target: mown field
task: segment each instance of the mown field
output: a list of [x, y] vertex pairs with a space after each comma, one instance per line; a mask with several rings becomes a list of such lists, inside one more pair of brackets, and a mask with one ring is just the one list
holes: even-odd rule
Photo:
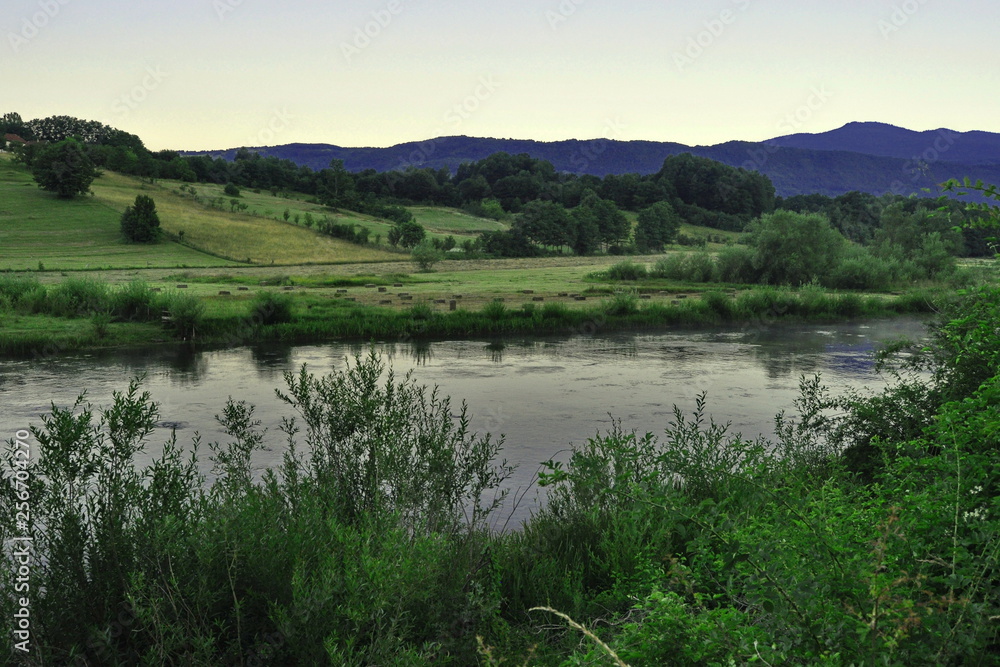
[[[125, 206], [117, 207], [113, 200], [123, 199], [130, 194], [133, 201], [139, 190], [122, 183], [120, 178], [109, 174], [102, 178], [100, 188], [104, 195], [65, 201], [41, 190], [24, 168], [11, 162], [9, 156], [0, 156], [0, 270], [79, 269], [168, 267], [219, 267], [233, 265], [229, 261], [171, 241], [149, 246], [128, 245], [122, 242], [120, 232], [120, 215]], [[105, 196], [117, 186], [122, 191], [115, 199]]]
[[[384, 261], [399, 258], [399, 254], [351, 244], [319, 234], [305, 227], [271, 219], [206, 206], [170, 187], [170, 183], [151, 184], [107, 171], [92, 184], [93, 196], [62, 200], [38, 188], [26, 169], [3, 156], [0, 162], [0, 270], [70, 270], [175, 267], [222, 267], [243, 264], [263, 265]], [[163, 229], [172, 237], [154, 245], [132, 245], [123, 242], [120, 235], [120, 215], [141, 193], [154, 198]]]

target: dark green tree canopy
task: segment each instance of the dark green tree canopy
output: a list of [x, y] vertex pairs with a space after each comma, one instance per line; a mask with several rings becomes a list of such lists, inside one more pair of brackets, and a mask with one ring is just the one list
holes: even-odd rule
[[639, 211], [635, 232], [635, 243], [640, 252], [658, 252], [663, 250], [664, 245], [673, 242], [676, 238], [680, 228], [681, 220], [669, 203], [665, 202], [659, 202]]
[[133, 205], [126, 208], [121, 218], [121, 229], [122, 233], [128, 241], [136, 243], [155, 243], [159, 238], [160, 223], [153, 199], [144, 195], [138, 195]]
[[572, 221], [566, 209], [559, 203], [541, 200], [535, 200], [525, 205], [522, 212], [515, 221], [515, 225], [521, 228], [525, 236], [541, 246], [559, 247], [573, 242]]
[[64, 198], [71, 198], [78, 194], [89, 193], [91, 182], [100, 175], [98, 171], [82, 146], [75, 139], [66, 139], [55, 144], [36, 150], [31, 160], [31, 169], [34, 178], [41, 188], [53, 192]]
[[406, 248], [411, 248], [419, 244], [425, 238], [425, 229], [418, 223], [409, 219], [409, 221], [399, 222], [391, 228], [386, 239], [394, 246], [398, 245]]
[[828, 275], [840, 260], [848, 242], [837, 230], [833, 229], [827, 217], [822, 214], [804, 214], [780, 210], [763, 216], [748, 227], [746, 241], [753, 250], [752, 263], [768, 283], [798, 286]]

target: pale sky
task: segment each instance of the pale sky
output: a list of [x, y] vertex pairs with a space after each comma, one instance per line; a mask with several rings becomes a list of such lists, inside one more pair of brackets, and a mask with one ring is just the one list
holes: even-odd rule
[[0, 112], [17, 111], [26, 119], [64, 114], [99, 121], [141, 136], [148, 148], [201, 150], [301, 142], [359, 146], [384, 146], [448, 135], [552, 140], [601, 137], [708, 145], [734, 139], [758, 141], [789, 133], [827, 131], [852, 121], [881, 121], [913, 129], [1000, 130], [1000, 39], [1000, 1], [984, 0], [712, 0], [703, 2], [660, 0], [366, 0], [330, 2], [238, 0], [6, 0], [0, 24]]

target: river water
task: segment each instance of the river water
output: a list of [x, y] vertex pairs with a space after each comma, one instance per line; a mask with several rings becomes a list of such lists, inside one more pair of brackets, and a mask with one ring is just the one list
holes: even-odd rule
[[[473, 430], [505, 435], [504, 457], [518, 466], [510, 488], [527, 493], [515, 513], [515, 520], [523, 519], [536, 501], [532, 484], [540, 462], [566, 456], [569, 447], [609, 428], [612, 419], [620, 419], [625, 429], [662, 434], [677, 404], [686, 414], [693, 411], [697, 394], [707, 392], [708, 413], [748, 438], [773, 435], [773, 418], [780, 410], [792, 410], [801, 377], [817, 375], [835, 393], [851, 388], [880, 387], [885, 381], [875, 375], [872, 352], [883, 342], [903, 337], [920, 340], [927, 332], [919, 319], [905, 318], [852, 323], [816, 325], [774, 325], [750, 329], [676, 330], [591, 336], [515, 338], [504, 341], [474, 340], [375, 345], [399, 376], [410, 370], [418, 384], [437, 385], [456, 407], [465, 399]], [[255, 457], [259, 469], [280, 463], [285, 438], [278, 430], [282, 416], [293, 416], [291, 408], [275, 398], [275, 389], [284, 389], [283, 373], [298, 371], [304, 363], [317, 375], [346, 367], [345, 359], [367, 352], [368, 345], [329, 344], [294, 346], [272, 345], [200, 352], [177, 348], [79, 355], [27, 361], [0, 361], [0, 441], [40, 421], [52, 402], [66, 407], [84, 390], [93, 406], [109, 406], [113, 391], [125, 391], [130, 377], [145, 376], [143, 386], [160, 405], [160, 427], [150, 439], [148, 453], [155, 457], [173, 428], [182, 444], [199, 432], [205, 442], [225, 438], [215, 419], [229, 396], [254, 404], [267, 433], [268, 450]], [[207, 448], [203, 448], [203, 472], [210, 473]]]

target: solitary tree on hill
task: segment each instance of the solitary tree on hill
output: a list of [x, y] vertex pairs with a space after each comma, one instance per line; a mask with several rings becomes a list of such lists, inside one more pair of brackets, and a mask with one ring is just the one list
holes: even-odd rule
[[153, 199], [144, 195], [138, 195], [133, 205], [126, 208], [121, 218], [121, 229], [122, 233], [128, 241], [136, 243], [155, 243], [159, 238], [159, 231], [160, 223]]

